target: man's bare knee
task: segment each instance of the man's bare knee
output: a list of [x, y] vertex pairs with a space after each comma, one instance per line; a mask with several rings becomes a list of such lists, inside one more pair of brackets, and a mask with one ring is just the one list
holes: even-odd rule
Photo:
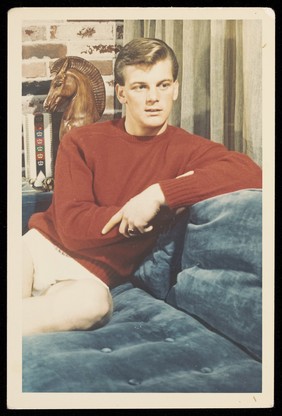
[[23, 333], [26, 335], [42, 332], [50, 332], [74, 330], [87, 330], [102, 326], [106, 324], [111, 316], [112, 308], [112, 300], [109, 289], [94, 279], [86, 279], [82, 280], [71, 280], [55, 284], [45, 295], [23, 299]]
[[107, 324], [110, 320], [112, 316], [113, 310], [113, 301], [110, 293], [108, 289], [105, 288], [105, 293], [104, 291], [105, 296], [103, 308], [101, 309], [104, 309], [104, 312], [100, 320], [95, 322], [95, 323], [92, 327], [92, 328], [96, 328], [101, 327]]
[[79, 310], [77, 317], [77, 329], [87, 330], [96, 327], [105, 325], [109, 320], [112, 314], [112, 299], [108, 289], [101, 284], [96, 282], [95, 280], [87, 279], [84, 280], [76, 281], [74, 287], [76, 294], [78, 298]]

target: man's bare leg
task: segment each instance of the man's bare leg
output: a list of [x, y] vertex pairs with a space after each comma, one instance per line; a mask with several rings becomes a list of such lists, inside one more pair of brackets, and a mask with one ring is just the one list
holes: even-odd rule
[[112, 299], [108, 289], [101, 283], [95, 279], [71, 280], [64, 281], [57, 283], [49, 288], [43, 295], [39, 296], [31, 297], [33, 278], [33, 266], [32, 259], [27, 248], [24, 248], [23, 283], [23, 335], [28, 335], [43, 332], [63, 331], [72, 330], [86, 330], [96, 326], [104, 325], [109, 319], [112, 313]]

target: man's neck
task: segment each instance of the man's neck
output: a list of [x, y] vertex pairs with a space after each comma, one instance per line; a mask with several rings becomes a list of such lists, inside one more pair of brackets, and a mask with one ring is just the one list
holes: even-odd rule
[[128, 123], [126, 117], [125, 119], [124, 128], [128, 134], [136, 136], [154, 136], [162, 134], [166, 129], [167, 127], [167, 122], [165, 123], [161, 126], [156, 127], [140, 128], [133, 127], [130, 123]]

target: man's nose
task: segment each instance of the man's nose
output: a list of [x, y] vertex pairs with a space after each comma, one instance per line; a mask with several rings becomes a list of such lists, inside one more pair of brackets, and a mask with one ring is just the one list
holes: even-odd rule
[[146, 97], [148, 102], [155, 102], [159, 100], [159, 97], [157, 88], [153, 87], [154, 88], [149, 88], [147, 91], [147, 97]]

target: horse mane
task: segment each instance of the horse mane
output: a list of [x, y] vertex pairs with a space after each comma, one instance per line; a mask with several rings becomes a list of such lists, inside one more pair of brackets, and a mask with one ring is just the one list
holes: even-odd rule
[[68, 61], [68, 69], [75, 69], [87, 77], [91, 85], [92, 91], [94, 97], [97, 110], [100, 117], [101, 117], [105, 109], [105, 86], [101, 75], [99, 71], [93, 64], [86, 60], [82, 58], [75, 56], [67, 56], [59, 59], [55, 61], [51, 69], [51, 74], [58, 74], [58, 73], [66, 61]]

